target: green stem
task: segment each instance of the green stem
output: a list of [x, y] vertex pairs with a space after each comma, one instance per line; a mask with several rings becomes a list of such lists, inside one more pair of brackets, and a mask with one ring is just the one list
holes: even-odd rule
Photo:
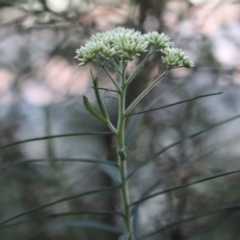
[[169, 71], [168, 67], [164, 72], [164, 73], [154, 80], [154, 82], [147, 87], [131, 104], [126, 111], [126, 113], [124, 114], [128, 115], [139, 102], [154, 88], [168, 73]]
[[113, 65], [118, 73], [121, 75], [122, 73], [121, 69], [113, 58], [110, 58], [110, 60]]
[[114, 83], [118, 91], [119, 95], [119, 111], [117, 129], [113, 126], [110, 120], [105, 107], [104, 103], [99, 95], [99, 91], [97, 83], [97, 79], [92, 76], [94, 82], [95, 94], [99, 107], [102, 113], [106, 119], [108, 126], [115, 135], [116, 137], [117, 146], [118, 166], [120, 174], [120, 179], [121, 183], [120, 183], [123, 201], [124, 215], [123, 213], [125, 226], [128, 236], [128, 240], [134, 240], [132, 228], [131, 215], [131, 209], [129, 196], [129, 192], [127, 168], [127, 159], [126, 148], [124, 138], [125, 140], [125, 123], [126, 119], [125, 110], [125, 104], [127, 84], [126, 83], [126, 71], [127, 64], [120, 62], [120, 65], [116, 67], [118, 69], [120, 77], [120, 83], [118, 84], [111, 75], [102, 63], [99, 62], [100, 65]]
[[154, 52], [153, 48], [152, 50], [151, 48], [149, 52], [145, 57], [140, 63], [135, 70], [130, 76], [127, 81], [128, 86], [134, 79], [135, 79], [142, 69], [145, 64], [149, 58]]
[[98, 62], [100, 66], [112, 81], [116, 88], [119, 93], [120, 89], [120, 88], [117, 82], [112, 76], [108, 70], [104, 65], [105, 64], [102, 64], [99, 60]]
[[124, 215], [124, 219], [125, 225], [128, 235], [128, 240], [134, 240], [131, 218], [131, 210], [129, 194], [129, 190], [127, 174], [127, 153], [125, 144], [124, 140], [125, 130], [125, 123], [126, 119], [125, 114], [125, 101], [126, 95], [125, 70], [126, 66], [122, 66], [121, 81], [122, 85], [121, 87], [121, 91], [119, 97], [119, 111], [118, 122], [116, 138], [117, 142], [118, 167], [119, 167], [120, 174], [121, 188], [123, 201]]
[[111, 131], [115, 134], [117, 133], [117, 130], [116, 129], [108, 117], [107, 122], [108, 126]]

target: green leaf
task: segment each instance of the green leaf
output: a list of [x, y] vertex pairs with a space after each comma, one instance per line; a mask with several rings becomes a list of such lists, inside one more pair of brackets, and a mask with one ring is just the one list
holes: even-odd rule
[[54, 135], [47, 136], [35, 138], [32, 138], [15, 142], [5, 145], [0, 147], [0, 150], [3, 149], [16, 145], [29, 142], [44, 140], [48, 139], [59, 138], [67, 137], [80, 136], [89, 136], [106, 135], [113, 135], [113, 133], [111, 132], [83, 132], [79, 133], [72, 133], [68, 134]]
[[[109, 165], [104, 165], [100, 166], [101, 170], [105, 173], [112, 178], [112, 179], [116, 184], [120, 183], [120, 176], [119, 169], [113, 166]], [[116, 162], [115, 164], [117, 165]]]
[[127, 116], [139, 115], [140, 114], [147, 113], [149, 112], [158, 110], [166, 108], [177, 105], [191, 101], [196, 100], [198, 99], [207, 97], [217, 95], [222, 94], [222, 92], [217, 92], [219, 93], [214, 93], [210, 94], [202, 95], [196, 97], [181, 101], [171, 104], [156, 108], [142, 111], [141, 112], [133, 113], [128, 114]]
[[112, 161], [106, 160], [93, 159], [77, 158], [45, 158], [43, 159], [25, 159], [13, 162], [9, 164], [7, 164], [0, 166], [0, 170], [3, 169], [12, 167], [18, 165], [27, 163], [44, 162], [85, 162], [101, 164], [112, 165], [117, 166], [117, 163]]
[[40, 232], [53, 229], [53, 228], [64, 227], [73, 227], [84, 228], [97, 229], [114, 233], [119, 234], [123, 234], [123, 232], [121, 229], [105, 224], [93, 221], [71, 221], [67, 220], [69, 221], [56, 221], [51, 223], [44, 227], [40, 229]]
[[107, 123], [107, 119], [99, 112], [93, 108], [88, 100], [89, 99], [85, 96], [83, 96], [83, 102], [85, 107], [88, 111], [91, 114], [100, 120], [106, 123]]
[[[183, 142], [188, 139], [195, 137], [201, 134], [213, 129], [214, 128], [229, 122], [234, 120], [240, 117], [240, 115], [238, 115], [236, 116], [223, 121], [219, 122], [208, 127], [196, 133], [183, 138], [169, 145], [158, 152], [151, 157], [145, 160], [136, 167], [135, 168], [129, 175], [128, 173], [128, 178], [129, 178], [141, 168], [147, 164], [158, 156], [166, 151], [172, 147], [177, 145]], [[135, 238], [137, 238], [138, 228], [138, 223], [139, 215], [138, 208], [137, 206], [134, 210], [133, 208], [133, 226]], [[141, 198], [146, 197], [146, 195], [145, 195]]]
[[190, 239], [194, 237], [198, 236], [203, 233], [215, 227], [219, 227], [219, 225], [227, 222], [231, 220], [232, 220], [237, 217], [239, 218], [240, 214], [240, 212], [238, 211], [234, 211], [236, 212], [231, 213], [227, 216], [223, 216], [225, 217], [219, 219], [219, 220], [214, 222], [206, 223], [204, 227], [200, 227], [200, 231], [198, 227], [197, 233], [196, 231], [192, 234], [188, 235], [188, 239]]
[[29, 214], [39, 210], [42, 209], [49, 207], [62, 202], [68, 201], [73, 199], [82, 197], [93, 194], [98, 193], [114, 190], [121, 188], [119, 186], [115, 186], [113, 187], [108, 187], [100, 189], [88, 191], [89, 192], [85, 192], [78, 194], [74, 195], [59, 199], [55, 201], [45, 204], [39, 206], [23, 212], [5, 220], [1, 222], [0, 221], [0, 225], [2, 225], [13, 220], [18, 218]]
[[138, 237], [138, 229], [139, 223], [138, 225], [139, 219], [139, 204], [144, 201], [148, 199], [149, 195], [157, 188], [161, 186], [173, 178], [178, 174], [182, 172], [185, 169], [194, 163], [202, 159], [203, 159], [213, 153], [216, 150], [213, 150], [205, 154], [201, 155], [196, 158], [181, 165], [176, 169], [171, 172], [164, 178], [159, 180], [151, 186], [148, 190], [144, 192], [139, 200], [131, 204], [132, 205], [137, 205], [132, 209], [133, 221], [133, 226], [135, 237]]
[[155, 193], [146, 197], [144, 197], [139, 200], [132, 203], [131, 205], [135, 205], [143, 202], [156, 196], [158, 196], [165, 193], [176, 190], [184, 188], [190, 186], [207, 181], [217, 178], [222, 177], [224, 176], [233, 174], [238, 173], [240, 172], [240, 170], [236, 170], [234, 171], [226, 172], [219, 174], [218, 174], [208, 177], [192, 182], [182, 185], [174, 187], [158, 192]]
[[106, 107], [100, 96], [98, 88], [98, 78], [93, 76], [92, 70], [91, 72], [90, 70], [93, 83], [94, 89], [94, 90], [97, 102], [102, 115], [104, 119], [108, 119], [108, 115], [107, 112]]
[[[107, 91], [118, 93], [118, 91], [116, 90], [104, 88], [98, 87], [96, 89]], [[95, 87], [91, 87], [94, 89], [95, 89]]]
[[140, 237], [135, 240], [140, 240], [147, 239], [154, 236], [163, 231], [167, 229], [178, 225], [183, 223], [198, 219], [212, 214], [218, 213], [224, 211], [233, 210], [231, 209], [236, 209], [240, 208], [240, 204], [236, 204], [238, 205], [227, 206], [220, 208], [218, 208], [213, 210], [202, 212], [204, 213], [197, 214], [193, 216], [183, 219], [167, 224], [164, 226], [158, 229], [143, 235]]
[[0, 225], [0, 229], [2, 228], [6, 228], [15, 226], [26, 223], [30, 222], [37, 221], [45, 219], [53, 218], [64, 217], [79, 215], [118, 215], [122, 217], [123, 217], [123, 214], [119, 212], [109, 211], [79, 211], [75, 212], [70, 212], [54, 214], [51, 214], [30, 219], [17, 222], [11, 223], [13, 224], [8, 224], [1, 226]]
[[240, 116], [240, 115], [237, 115], [237, 116], [230, 118], [227, 119], [219, 122], [203, 129], [200, 131], [182, 138], [182, 139], [179, 140], [165, 147], [161, 150], [152, 156], [146, 159], [136, 166], [133, 171], [128, 174], [128, 178], [129, 178], [134, 175], [137, 171], [146, 165], [151, 161], [169, 149], [187, 140], [198, 136], [215, 128], [219, 126], [227, 123], [234, 120], [238, 119]]

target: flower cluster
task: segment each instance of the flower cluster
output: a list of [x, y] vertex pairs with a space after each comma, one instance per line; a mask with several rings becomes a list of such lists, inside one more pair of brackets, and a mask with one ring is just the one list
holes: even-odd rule
[[149, 50], [149, 45], [153, 52], [161, 52], [163, 56], [162, 57], [163, 62], [168, 68], [181, 67], [183, 66], [188, 67], [193, 67], [194, 65], [192, 61], [180, 50], [173, 47], [174, 45], [170, 40], [168, 36], [163, 33], [153, 32], [145, 34], [141, 34], [140, 32], [133, 29], [128, 29], [123, 27], [119, 27], [112, 30], [100, 33], [98, 33], [90, 38], [90, 40], [83, 46], [76, 50], [76, 57], [80, 63], [79, 65], [84, 65], [92, 61], [98, 61], [101, 59], [108, 60], [113, 57], [118, 57], [121, 62], [128, 62], [133, 60], [135, 56], [139, 56]]
[[185, 67], [190, 68], [194, 67], [194, 63], [185, 55], [183, 51], [177, 48], [172, 48], [168, 47], [163, 49], [162, 48], [161, 52], [163, 56], [162, 55], [162, 60], [163, 64], [167, 66], [168, 68]]
[[153, 47], [155, 51], [159, 51], [165, 48], [170, 47], [172, 48], [174, 46], [173, 42], [171, 42], [169, 37], [163, 33], [159, 34], [159, 33], [155, 31], [147, 34], [145, 34], [147, 40]]
[[139, 56], [143, 53], [147, 51], [148, 43], [143, 35], [139, 32], [132, 29], [127, 29], [122, 27], [118, 27], [118, 28], [108, 31], [101, 33], [96, 34], [96, 35], [91, 37], [84, 47], [83, 46], [79, 49], [76, 50], [76, 58], [80, 61], [80, 65], [84, 65], [89, 62], [103, 58], [107, 60], [114, 56], [118, 56], [122, 62], [127, 62], [133, 60], [134, 56]]

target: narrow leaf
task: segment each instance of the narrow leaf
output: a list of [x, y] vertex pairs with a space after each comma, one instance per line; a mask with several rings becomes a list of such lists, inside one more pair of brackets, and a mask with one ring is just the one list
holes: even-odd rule
[[85, 107], [88, 111], [88, 112], [100, 120], [106, 123], [107, 123], [107, 121], [102, 114], [93, 108], [88, 100], [89, 99], [85, 96], [83, 96], [83, 102]]
[[44, 162], [85, 162], [101, 164], [112, 165], [117, 166], [117, 163], [112, 161], [104, 160], [94, 159], [76, 158], [45, 158], [43, 159], [25, 159], [13, 162], [9, 164], [7, 164], [0, 166], [0, 170], [3, 169], [12, 167], [18, 165], [27, 163]]
[[180, 224], [194, 220], [213, 214], [234, 209], [236, 209], [240, 208], [240, 204], [236, 205], [228, 206], [220, 208], [219, 208], [212, 210], [201, 213], [184, 219], [167, 224], [164, 226], [160, 228], [149, 233], [145, 234], [135, 240], [140, 240], [147, 239], [158, 234], [159, 233], [169, 228], [176, 226]]
[[93, 87], [91, 88], [96, 89], [103, 90], [107, 91], [114, 92], [118, 93], [118, 91], [116, 90], [104, 88], [98, 87], [97, 88]]
[[219, 174], [218, 174], [205, 178], [189, 183], [175, 187], [170, 188], [159, 192], [157, 192], [153, 194], [146, 197], [144, 197], [139, 200], [132, 203], [131, 205], [135, 205], [143, 202], [156, 196], [158, 196], [165, 193], [176, 190], [184, 188], [190, 186], [207, 181], [217, 178], [222, 177], [224, 176], [233, 174], [238, 173], [240, 172], [240, 170], [236, 170], [234, 171], [226, 172]]
[[98, 86], [98, 78], [93, 76], [93, 74], [91, 70], [91, 75], [94, 87], [93, 89], [94, 89], [95, 94], [98, 105], [102, 115], [104, 119], [107, 119], [108, 117], [107, 111], [103, 101], [102, 100], [99, 93]]
[[113, 133], [111, 132], [83, 132], [79, 133], [64, 134], [58, 135], [53, 135], [41, 137], [36, 138], [32, 138], [15, 142], [5, 145], [0, 147], [0, 150], [6, 148], [16, 145], [29, 142], [44, 140], [48, 139], [59, 138], [67, 137], [80, 136], [88, 136], [105, 135], [113, 135]]
[[240, 216], [240, 212], [238, 211], [236, 211], [230, 214], [226, 217], [225, 216], [217, 221], [213, 222], [214, 223], [209, 223], [205, 224], [205, 226], [201, 228], [199, 229], [201, 230], [199, 230], [193, 234], [188, 235], [188, 237], [186, 238], [191, 239], [193, 237], [199, 236], [201, 234], [206, 232], [211, 229], [215, 227], [219, 227], [219, 225], [230, 221], [234, 219], [235, 218]]
[[121, 229], [105, 224], [93, 221], [71, 221], [67, 220], [69, 221], [57, 221], [50, 224], [49, 224], [41, 229], [40, 228], [40, 232], [53, 229], [53, 228], [64, 227], [73, 227], [84, 228], [97, 229], [114, 233], [119, 234], [123, 234], [123, 232]]
[[194, 163], [202, 159], [203, 159], [213, 153], [216, 150], [213, 150], [205, 154], [201, 155], [196, 158], [181, 165], [176, 169], [171, 172], [165, 177], [164, 178], [159, 180], [155, 183], [143, 193], [139, 201], [134, 202], [132, 205], [137, 205], [132, 209], [133, 221], [133, 227], [135, 236], [137, 239], [139, 230], [138, 228], [139, 224], [138, 225], [139, 219], [139, 207], [140, 207], [139, 203], [141, 203], [141, 200], [145, 199], [157, 188], [161, 186], [167, 182], [172, 179], [185, 169]]
[[169, 149], [187, 140], [198, 136], [215, 128], [219, 126], [227, 123], [234, 120], [238, 119], [240, 116], [240, 115], [238, 115], [236, 116], [223, 121], [217, 123], [205, 128], [202, 130], [193, 134], [187, 136], [165, 147], [161, 150], [152, 156], [143, 161], [139, 164], [135, 168], [128, 176], [128, 178], [129, 178], [134, 175], [137, 171], [146, 165], [151, 161]]
[[100, 167], [104, 173], [105, 173], [112, 178], [112, 179], [116, 184], [120, 183], [120, 176], [119, 169], [114, 166], [108, 165], [104, 165], [100, 166]]
[[48, 204], [44, 204], [37, 207], [33, 208], [29, 210], [16, 215], [1, 222], [0, 221], [0, 225], [2, 225], [13, 220], [31, 213], [39, 210], [42, 209], [49, 207], [62, 202], [68, 201], [73, 199], [78, 198], [89, 195], [97, 193], [99, 193], [114, 190], [119, 189], [119, 186], [116, 186], [112, 187], [108, 187], [100, 189], [89, 191], [63, 198], [57, 200], [49, 203]]
[[119, 212], [109, 211], [79, 211], [75, 212], [68, 212], [64, 213], [52, 214], [47, 215], [38, 217], [37, 218], [33, 218], [26, 220], [21, 221], [10, 224], [5, 224], [7, 225], [0, 226], [0, 229], [5, 228], [16, 226], [22, 224], [45, 219], [52, 218], [65, 217], [77, 215], [118, 215], [122, 217], [123, 217], [123, 214]]
[[214, 93], [210, 94], [202, 95], [196, 97], [181, 101], [171, 104], [160, 107], [147, 110], [141, 111], [142, 112], [132, 113], [128, 114], [127, 116], [140, 115], [138, 114], [147, 113], [153, 111], [162, 109], [177, 105], [191, 101], [206, 97], [222, 94], [222, 92], [217, 92], [219, 93]]

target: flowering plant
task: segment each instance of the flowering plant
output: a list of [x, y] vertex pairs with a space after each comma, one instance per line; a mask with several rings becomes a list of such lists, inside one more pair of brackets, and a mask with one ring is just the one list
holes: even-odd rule
[[[100, 96], [98, 84], [98, 79], [92, 75], [92, 79], [96, 100], [97, 100], [98, 110], [91, 105], [86, 96], [83, 97], [84, 104], [87, 110], [94, 116], [108, 125], [109, 128], [116, 138], [117, 146], [116, 152], [118, 157], [117, 168], [120, 174], [120, 180], [119, 187], [122, 193], [123, 211], [123, 219], [125, 226], [125, 239], [134, 240], [135, 238], [132, 227], [132, 206], [129, 195], [129, 178], [127, 168], [127, 149], [125, 141], [125, 126], [126, 118], [135, 107], [167, 74], [173, 68], [185, 67], [190, 68], [194, 66], [193, 62], [185, 55], [183, 51], [174, 47], [174, 45], [164, 33], [153, 32], [145, 34], [142, 34], [138, 31], [121, 27], [115, 29], [97, 34], [91, 37], [89, 41], [83, 46], [76, 50], [76, 58], [79, 62], [79, 65], [84, 65], [90, 62], [96, 62], [102, 68], [114, 85], [118, 94], [119, 105], [118, 124], [114, 126], [109, 117], [104, 99]], [[132, 81], [136, 78], [151, 55], [156, 52], [160, 52], [162, 56], [162, 62], [166, 68], [162, 75], [158, 77], [126, 108], [125, 100], [127, 88]], [[126, 78], [126, 69], [129, 62], [143, 54], [146, 55], [130, 76]], [[109, 62], [118, 74], [119, 80], [115, 79], [108, 69]]]
[[[221, 94], [221, 92], [203, 95], [150, 110], [149, 106], [143, 111], [132, 113], [132, 111], [136, 106], [167, 74], [173, 68], [185, 67], [190, 68], [194, 66], [193, 62], [179, 49], [173, 47], [175, 46], [165, 34], [154, 32], [143, 34], [132, 29], [121, 28], [117, 28], [113, 30], [97, 34], [91, 37], [85, 46], [80, 47], [76, 52], [76, 58], [80, 61], [79, 65], [84, 65], [90, 62], [96, 62], [107, 75], [115, 87], [115, 89], [111, 90], [99, 87], [98, 78], [93, 76], [91, 71], [93, 85], [97, 106], [93, 106], [89, 101], [87, 97], [83, 96], [84, 105], [90, 114], [102, 121], [109, 127], [110, 132], [99, 132], [93, 131], [87, 132], [71, 133], [56, 135], [49, 135], [49, 120], [47, 120], [47, 136], [32, 138], [6, 144], [0, 147], [1, 150], [20, 144], [29, 142], [47, 140], [47, 150], [49, 158], [45, 159], [26, 159], [2, 165], [1, 168], [4, 169], [21, 164], [36, 162], [49, 162], [49, 166], [56, 175], [59, 181], [58, 172], [60, 168], [56, 164], [57, 161], [64, 162], [85, 162], [103, 164], [109, 168], [105, 168], [116, 184], [115, 185], [82, 192], [74, 195], [69, 195], [24, 211], [8, 218], [0, 222], [0, 229], [9, 227], [28, 222], [56, 217], [87, 214], [102, 215], [114, 215], [121, 217], [124, 226], [123, 230], [116, 227], [94, 221], [55, 221], [51, 223], [46, 227], [41, 228], [39, 232], [52, 228], [61, 226], [71, 226], [81, 228], [94, 228], [112, 232], [120, 236], [117, 240], [139, 240], [148, 239], [160, 233], [165, 230], [186, 222], [219, 212], [231, 210], [239, 208], [239, 204], [227, 206], [193, 215], [173, 222], [167, 223], [151, 230], [141, 236], [139, 233], [139, 208], [141, 204], [157, 196], [200, 183], [232, 174], [239, 173], [240, 169], [226, 172], [206, 177], [159, 191], [155, 191], [158, 187], [167, 182], [193, 163], [204, 158], [214, 152], [215, 150], [210, 151], [191, 160], [186, 161], [161, 179], [159, 179], [143, 193], [140, 197], [136, 198], [130, 190], [129, 182], [134, 174], [141, 168], [145, 166], [161, 154], [173, 147], [178, 145], [191, 138], [196, 137], [213, 129], [236, 119], [240, 118], [240, 114], [211, 125], [197, 132], [188, 135], [164, 147], [152, 156], [141, 161], [129, 171], [128, 164], [130, 160], [128, 156], [127, 145], [129, 138], [139, 121], [137, 116], [125, 133], [125, 124], [128, 116], [140, 114], [142, 116], [147, 112], [161, 109], [195, 100], [201, 98]], [[91, 136], [95, 135], [113, 135], [116, 141], [116, 161], [112, 161], [100, 159], [72, 158], [55, 158], [54, 149], [49, 139], [78, 136]], [[71, 205], [67, 205], [68, 211], [64, 212], [26, 219], [15, 222], [14, 220], [60, 203], [87, 196], [94, 194], [98, 194], [116, 190], [121, 191], [122, 199], [122, 205], [120, 211], [89, 210], [77, 211], [71, 211]], [[135, 79], [151, 56], [156, 52], [161, 54], [161, 59], [166, 70], [152, 82], [126, 107], [126, 94], [129, 84]], [[108, 110], [105, 103], [105, 94], [99, 94], [102, 90], [115, 92], [118, 99], [118, 120], [116, 124], [111, 121]], [[143, 54], [142, 60], [131, 74], [127, 77], [127, 67], [131, 60]], [[73, 233], [79, 239], [86, 239], [84, 231], [78, 231]], [[111, 74], [109, 67], [113, 68], [117, 74]], [[46, 109], [46, 118], [49, 119], [49, 113]], [[228, 215], [226, 219], [232, 219], [232, 215]], [[58, 184], [62, 193], [62, 184]], [[154, 99], [150, 105], [158, 99]]]

